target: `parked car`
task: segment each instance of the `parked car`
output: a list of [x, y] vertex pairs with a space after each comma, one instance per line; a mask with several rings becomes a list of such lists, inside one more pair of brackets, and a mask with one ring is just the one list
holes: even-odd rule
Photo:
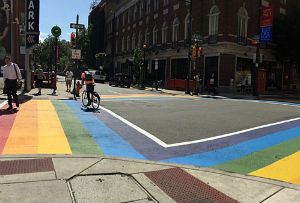
[[103, 71], [94, 71], [96, 72], [92, 74], [94, 74], [94, 79], [97, 83], [98, 81], [104, 83], [106, 80], [106, 73]]
[[130, 88], [131, 84], [131, 81], [129, 76], [123, 73], [116, 73], [115, 76], [110, 79], [109, 84], [111, 87], [112, 85], [117, 86], [123, 87], [125, 86], [129, 88]]

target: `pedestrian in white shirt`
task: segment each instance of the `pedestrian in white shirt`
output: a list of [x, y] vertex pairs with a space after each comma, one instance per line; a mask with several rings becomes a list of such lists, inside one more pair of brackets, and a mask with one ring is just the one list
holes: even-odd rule
[[3, 68], [4, 89], [8, 97], [8, 102], [9, 106], [7, 109], [7, 110], [11, 110], [13, 108], [12, 103], [12, 95], [13, 97], [17, 108], [18, 106], [19, 108], [19, 102], [17, 92], [18, 84], [22, 78], [22, 76], [19, 68], [17, 64], [11, 62], [11, 61], [10, 57], [6, 56], [5, 58], [5, 62], [6, 64]]
[[67, 88], [67, 92], [70, 92], [72, 81], [73, 76], [73, 72], [69, 70], [67, 70], [65, 76], [66, 84]]

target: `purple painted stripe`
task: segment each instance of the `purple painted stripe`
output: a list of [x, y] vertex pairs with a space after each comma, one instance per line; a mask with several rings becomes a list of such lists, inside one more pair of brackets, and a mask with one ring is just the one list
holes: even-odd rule
[[178, 157], [191, 155], [193, 154], [211, 151], [227, 147], [256, 138], [262, 137], [276, 132], [282, 131], [299, 126], [300, 126], [300, 120], [294, 121], [251, 131], [227, 137], [214, 140], [208, 141], [202, 143], [198, 143], [168, 148], [164, 148], [152, 140], [129, 126], [105, 111], [103, 109], [100, 114], [96, 112], [95, 116], [99, 118], [102, 122], [110, 128], [130, 144], [136, 150], [149, 160], [160, 160], [173, 158]]

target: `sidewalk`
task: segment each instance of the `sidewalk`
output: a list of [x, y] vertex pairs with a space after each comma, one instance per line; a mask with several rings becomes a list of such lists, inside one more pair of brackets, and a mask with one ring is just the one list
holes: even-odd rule
[[[286, 102], [299, 103], [300, 103], [300, 93], [297, 97], [297, 95], [285, 94], [260, 94], [259, 97], [255, 97], [255, 96], [249, 94], [229, 93], [220, 93], [217, 95], [199, 94], [199, 97], [208, 97], [215, 98], [234, 99], [246, 99], [265, 100], [269, 100]], [[145, 91], [150, 91], [164, 94], [179, 95], [186, 95], [185, 92], [185, 91], [174, 90], [166, 89], [159, 89], [158, 91], [151, 87], [146, 87]]]
[[121, 202], [208, 202], [299, 202], [300, 198], [300, 187], [292, 184], [250, 176], [245, 176], [237, 174], [225, 172], [213, 169], [182, 165], [139, 160], [107, 156], [66, 156], [62, 155], [50, 156], [2, 156], [0, 164], [0, 202]]

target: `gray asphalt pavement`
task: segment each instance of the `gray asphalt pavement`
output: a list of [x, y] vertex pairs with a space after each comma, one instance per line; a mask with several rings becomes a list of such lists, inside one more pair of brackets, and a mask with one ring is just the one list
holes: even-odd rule
[[[128, 100], [116, 101], [103, 101], [102, 106], [110, 110], [152, 134], [168, 144], [178, 143], [203, 139], [230, 133], [282, 121], [299, 117], [300, 113], [299, 107], [287, 106], [277, 104], [259, 103], [244, 101], [220, 100], [212, 99], [190, 100], [175, 99], [171, 100], [163, 100], [137, 100], [133, 101]], [[135, 91], [142, 92], [137, 90], [118, 88], [101, 85], [97, 85], [101, 90], [102, 94], [126, 94], [130, 92], [132, 95]]]

